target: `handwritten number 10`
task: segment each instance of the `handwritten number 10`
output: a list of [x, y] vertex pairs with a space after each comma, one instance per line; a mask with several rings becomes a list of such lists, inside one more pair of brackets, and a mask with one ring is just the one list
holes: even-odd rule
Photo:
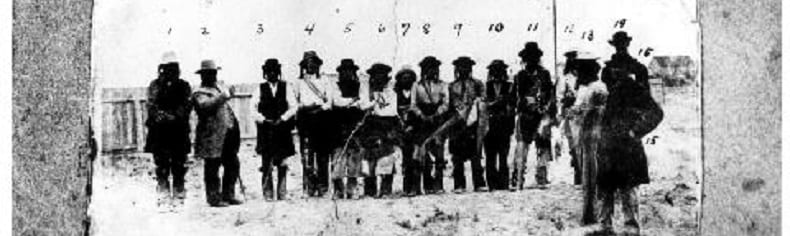
[[495, 24], [490, 24], [489, 27], [489, 32], [494, 31], [498, 33], [501, 32], [504, 28], [504, 27], [503, 23], [500, 22]]

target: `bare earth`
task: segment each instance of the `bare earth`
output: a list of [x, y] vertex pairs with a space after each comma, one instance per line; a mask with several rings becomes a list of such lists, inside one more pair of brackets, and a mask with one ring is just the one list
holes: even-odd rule
[[[395, 191], [398, 196], [388, 199], [333, 200], [328, 197], [317, 199], [304, 197], [301, 188], [301, 167], [298, 156], [289, 158], [291, 169], [288, 176], [289, 201], [267, 202], [262, 199], [260, 165], [260, 159], [254, 154], [252, 141], [243, 142], [240, 154], [242, 178], [247, 192], [238, 196], [247, 200], [243, 205], [223, 208], [209, 208], [205, 201], [202, 179], [203, 169], [201, 160], [192, 159], [187, 178], [188, 197], [183, 208], [164, 213], [155, 206], [156, 198], [152, 159], [149, 154], [104, 155], [95, 163], [94, 192], [90, 212], [92, 220], [91, 231], [93, 235], [371, 235], [582, 235], [591, 229], [578, 226], [581, 216], [581, 189], [572, 185], [572, 172], [567, 154], [552, 162], [549, 170], [551, 184], [547, 190], [531, 189], [514, 192], [504, 191], [475, 193], [470, 190], [465, 193], [407, 197], [402, 196], [402, 176], [396, 176]], [[664, 122], [650, 136], [656, 135], [655, 144], [645, 145], [648, 154], [652, 183], [640, 187], [640, 216], [643, 235], [697, 235], [699, 211], [701, 154], [699, 94], [696, 87], [667, 88]], [[535, 160], [534, 151], [530, 150], [528, 184], [532, 184]], [[618, 206], [615, 216], [616, 228], [623, 226]], [[444, 180], [447, 191], [452, 187], [452, 179], [447, 175]], [[467, 182], [472, 183], [467, 162]], [[449, 175], [452, 167], [444, 172]]]

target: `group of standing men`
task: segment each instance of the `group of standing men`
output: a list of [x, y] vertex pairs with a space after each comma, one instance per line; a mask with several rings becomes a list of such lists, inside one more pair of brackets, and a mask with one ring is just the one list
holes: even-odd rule
[[[343, 59], [337, 68], [338, 80], [322, 78], [321, 67], [324, 61], [313, 51], [306, 51], [300, 64], [299, 79], [292, 83], [282, 80], [281, 65], [277, 59], [268, 59], [261, 68], [264, 80], [254, 92], [254, 119], [258, 129], [256, 151], [262, 158], [261, 170], [264, 199], [286, 199], [287, 158], [296, 154], [292, 131], [297, 128], [303, 168], [303, 189], [308, 196], [324, 196], [333, 185], [333, 198], [355, 198], [359, 177], [363, 180], [364, 196], [391, 196], [397, 159], [402, 161], [404, 191], [407, 196], [442, 193], [445, 166], [444, 147], [447, 139], [453, 167], [454, 192], [463, 192], [466, 187], [464, 162], [471, 161], [472, 186], [475, 191], [513, 190], [524, 189], [527, 147], [534, 142], [538, 158], [535, 174], [536, 185], [543, 187], [549, 183], [547, 164], [552, 158], [550, 128], [561, 121], [570, 145], [576, 184], [583, 184], [585, 191], [584, 224], [598, 222], [593, 213], [595, 202], [602, 198], [601, 223], [610, 225], [615, 193], [621, 194], [629, 226], [639, 227], [636, 221], [636, 186], [648, 182], [646, 158], [640, 139], [656, 127], [663, 117], [660, 107], [652, 100], [645, 67], [628, 54], [627, 48], [631, 38], [624, 32], [616, 32], [610, 42], [617, 50], [598, 77], [601, 67], [590, 53], [573, 51], [568, 53], [564, 77], [554, 83], [548, 70], [539, 64], [543, 53], [536, 42], [528, 42], [518, 54], [524, 65], [510, 81], [504, 60], [494, 60], [487, 66], [488, 78], [485, 83], [472, 77], [472, 68], [477, 63], [466, 55], [453, 60], [455, 80], [449, 84], [438, 77], [441, 61], [430, 55], [419, 62], [420, 74], [407, 68], [398, 71], [392, 79], [390, 66], [376, 62], [367, 71], [367, 81], [357, 76], [359, 68], [352, 59]], [[183, 204], [185, 163], [190, 144], [189, 112], [194, 109], [198, 117], [195, 139], [195, 156], [205, 160], [206, 201], [213, 207], [241, 203], [234, 195], [234, 186], [239, 177], [239, 159], [240, 132], [237, 119], [228, 102], [235, 92], [216, 81], [218, 68], [212, 60], [201, 61], [201, 85], [193, 92], [187, 82], [179, 79], [180, 73], [174, 54], [166, 53], [159, 68], [160, 76], [149, 85], [148, 136], [146, 151], [154, 154], [159, 193], [177, 204]], [[507, 159], [513, 133], [518, 143], [511, 172]], [[217, 169], [224, 167], [224, 175], [220, 181]], [[274, 170], [277, 174], [276, 192], [274, 188]], [[168, 177], [173, 174], [172, 191]], [[481, 163], [485, 153], [485, 170]]]

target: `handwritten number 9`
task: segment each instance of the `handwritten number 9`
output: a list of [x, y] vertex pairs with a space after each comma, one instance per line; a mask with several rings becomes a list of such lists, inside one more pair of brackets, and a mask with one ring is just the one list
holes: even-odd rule
[[461, 28], [462, 30], [463, 24], [461, 23], [456, 23], [453, 27], [457, 32], [457, 37], [460, 36]]

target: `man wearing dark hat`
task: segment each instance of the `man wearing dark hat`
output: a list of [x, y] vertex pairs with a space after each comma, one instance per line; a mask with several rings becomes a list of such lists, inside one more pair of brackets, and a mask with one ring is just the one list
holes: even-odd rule
[[581, 184], [581, 167], [575, 151], [575, 146], [578, 144], [572, 141], [574, 140], [573, 134], [573, 130], [578, 130], [578, 127], [574, 127], [571, 121], [571, 117], [567, 115], [570, 108], [574, 103], [576, 99], [576, 91], [578, 87], [576, 83], [577, 71], [577, 62], [578, 50], [570, 50], [563, 55], [566, 57], [565, 65], [563, 71], [563, 75], [559, 77], [556, 87], [556, 95], [560, 109], [557, 115], [557, 120], [561, 121], [560, 128], [560, 140], [556, 143], [561, 144], [563, 141], [567, 143], [569, 153], [571, 157], [571, 165], [574, 171], [574, 185], [578, 185]]
[[[148, 89], [148, 117], [145, 124], [148, 129], [146, 142], [144, 150], [153, 154], [156, 167], [157, 191], [160, 195], [157, 205], [162, 206], [169, 203], [176, 205], [182, 205], [186, 195], [184, 185], [184, 177], [187, 171], [186, 160], [191, 147], [191, 142], [189, 138], [190, 129], [189, 122], [189, 114], [191, 110], [191, 105], [189, 101], [191, 90], [189, 83], [180, 78], [180, 68], [173, 52], [166, 52], [159, 67], [159, 77], [150, 83]], [[169, 177], [172, 174], [172, 193]], [[171, 198], [176, 201], [169, 202]]]
[[262, 176], [263, 195], [266, 200], [274, 200], [272, 171], [277, 168], [277, 200], [283, 200], [286, 196], [286, 182], [287, 166], [284, 160], [296, 153], [291, 133], [294, 127], [294, 116], [297, 109], [296, 99], [292, 88], [285, 81], [281, 80], [281, 66], [277, 59], [267, 59], [263, 66], [262, 64], [263, 78], [267, 81], [259, 85], [259, 90], [253, 94], [253, 101], [257, 101], [255, 120], [258, 130], [256, 151], [262, 158], [262, 165], [260, 169]]
[[[340, 65], [335, 69], [338, 73], [338, 80], [333, 98], [333, 107], [331, 112], [334, 120], [333, 128], [337, 129], [333, 132], [337, 136], [331, 141], [335, 142], [333, 147], [336, 151], [332, 161], [332, 178], [335, 198], [354, 198], [354, 190], [357, 185], [357, 178], [362, 177], [361, 168], [362, 157], [358, 146], [355, 137], [351, 137], [352, 132], [360, 122], [363, 116], [363, 112], [360, 107], [360, 95], [361, 85], [357, 72], [359, 68], [352, 59], [342, 59]], [[345, 177], [346, 183], [342, 183]]]
[[481, 160], [482, 156], [478, 147], [477, 130], [478, 124], [476, 117], [478, 103], [485, 97], [485, 88], [482, 82], [472, 77], [472, 68], [475, 63], [470, 57], [462, 56], [453, 61], [455, 68], [455, 79], [449, 86], [449, 111], [455, 116], [452, 118], [458, 120], [450, 131], [449, 146], [449, 152], [452, 154], [454, 186], [454, 192], [458, 193], [463, 192], [466, 187], [466, 180], [464, 172], [464, 162], [467, 160], [471, 161], [473, 185], [475, 191], [487, 191], [486, 184], [483, 174], [483, 168], [481, 164]]
[[515, 98], [512, 83], [508, 80], [507, 69], [508, 65], [501, 60], [497, 59], [492, 61], [488, 67], [488, 80], [486, 83], [486, 92], [485, 101], [488, 107], [487, 111], [489, 118], [489, 127], [488, 132], [485, 136], [484, 143], [486, 158], [486, 176], [490, 190], [504, 190], [508, 189], [509, 170], [507, 164], [507, 158], [510, 147], [510, 138], [513, 133], [515, 123]]
[[663, 118], [663, 111], [651, 96], [646, 67], [628, 54], [628, 49], [631, 39], [626, 32], [620, 31], [615, 33], [609, 43], [616, 48], [616, 52], [607, 63], [602, 72], [602, 81], [606, 84], [609, 94], [605, 111], [603, 117], [603, 140], [598, 163], [597, 186], [603, 201], [600, 217], [601, 222], [605, 230], [611, 231], [614, 202], [617, 194], [622, 199], [623, 209], [627, 228], [631, 231], [639, 231], [638, 216], [638, 202], [636, 189], [639, 185], [649, 183], [647, 159], [641, 140], [646, 135], [657, 127]]
[[[239, 160], [237, 155], [240, 145], [240, 133], [238, 121], [228, 102], [233, 95], [233, 91], [219, 83], [216, 76], [219, 69], [213, 60], [202, 60], [200, 69], [196, 72], [201, 78], [201, 84], [192, 95], [192, 102], [198, 117], [198, 122], [195, 135], [195, 157], [199, 158], [204, 160], [204, 178], [207, 202], [214, 207], [219, 207], [243, 203], [235, 198], [235, 184], [239, 176]], [[218, 175], [220, 166], [224, 168], [221, 184]]]
[[[444, 156], [444, 146], [445, 138], [443, 134], [438, 137], [432, 137], [437, 129], [444, 123], [449, 103], [449, 93], [447, 83], [439, 79], [439, 69], [441, 62], [432, 56], [427, 56], [418, 64], [421, 68], [420, 81], [415, 84], [412, 89], [411, 102], [411, 110], [416, 118], [414, 132], [413, 141], [418, 144], [417, 148], [425, 152], [416, 152], [418, 155], [413, 158], [419, 161], [423, 164], [423, 187], [426, 194], [440, 193], [444, 193], [443, 177], [443, 173], [446, 162]], [[435, 141], [425, 143], [428, 139]]]
[[[384, 64], [376, 63], [371, 66], [367, 71], [370, 77], [368, 98], [363, 101], [362, 108], [371, 112], [369, 117], [365, 121], [362, 131], [362, 143], [369, 168], [368, 175], [364, 180], [364, 185], [365, 195], [370, 196], [387, 197], [392, 195], [392, 186], [395, 169], [395, 165], [400, 157], [400, 153], [395, 151], [395, 147], [398, 142], [398, 130], [399, 126], [397, 95], [393, 88], [389, 74], [391, 71], [391, 67]], [[378, 176], [381, 176], [381, 185], [378, 189], [376, 184]]]
[[402, 127], [401, 151], [403, 155], [403, 188], [406, 195], [410, 197], [421, 194], [420, 181], [421, 166], [419, 161], [414, 157], [415, 144], [414, 135], [416, 131], [417, 118], [411, 109], [411, 101], [412, 89], [416, 80], [417, 76], [413, 69], [405, 68], [397, 72], [394, 80], [396, 80], [395, 91], [397, 95], [398, 111]]
[[297, 114], [297, 125], [301, 142], [304, 182], [304, 187], [308, 196], [322, 196], [329, 190], [329, 161], [332, 150], [331, 131], [331, 117], [329, 112], [332, 104], [332, 85], [327, 79], [321, 78], [320, 67], [323, 63], [315, 51], [306, 51], [300, 64], [300, 76], [295, 86], [297, 91], [296, 95], [299, 106]]
[[[536, 42], [528, 42], [518, 54], [525, 65], [524, 69], [520, 70], [515, 78], [517, 101], [518, 124], [517, 139], [521, 139], [525, 144], [524, 149], [534, 140], [537, 151], [537, 161], [535, 179], [538, 186], [542, 188], [549, 183], [547, 178], [548, 174], [547, 164], [551, 156], [550, 124], [552, 119], [551, 109], [554, 102], [554, 85], [551, 80], [549, 71], [540, 65], [540, 59], [543, 53]], [[517, 156], [515, 163], [513, 187], [517, 189], [523, 189], [525, 167], [526, 169], [526, 155]], [[525, 149], [523, 153], [528, 153]]]

